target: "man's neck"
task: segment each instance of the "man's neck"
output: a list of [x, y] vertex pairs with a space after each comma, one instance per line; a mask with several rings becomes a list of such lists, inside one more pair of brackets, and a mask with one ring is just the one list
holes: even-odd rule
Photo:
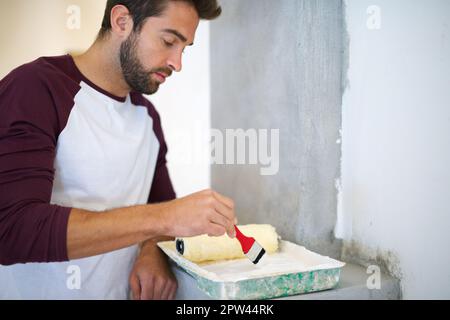
[[75, 64], [82, 74], [92, 82], [104, 90], [118, 97], [124, 97], [129, 94], [130, 90], [123, 77], [121, 72], [118, 52], [118, 48], [112, 48], [103, 42], [97, 41], [84, 53], [78, 56], [73, 57]]

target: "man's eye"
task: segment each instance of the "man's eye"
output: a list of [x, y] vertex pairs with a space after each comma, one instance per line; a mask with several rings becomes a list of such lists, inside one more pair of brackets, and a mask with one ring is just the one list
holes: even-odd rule
[[174, 44], [165, 40], [163, 40], [164, 44], [168, 47], [172, 47], [173, 45]]

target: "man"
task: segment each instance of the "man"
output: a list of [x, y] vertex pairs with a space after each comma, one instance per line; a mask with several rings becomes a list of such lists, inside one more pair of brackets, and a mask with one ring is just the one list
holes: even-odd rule
[[[186, 46], [192, 45], [199, 20], [217, 18], [221, 10], [215, 0], [108, 0], [100, 35], [87, 52], [79, 56], [44, 57], [15, 69], [0, 82], [0, 298], [24, 299], [126, 299], [130, 288], [135, 299], [172, 299], [176, 291], [176, 281], [163, 254], [156, 246], [157, 240], [202, 234], [234, 236], [235, 217], [232, 200], [210, 189], [176, 200], [166, 165], [166, 146], [158, 114], [153, 106], [142, 94], [152, 94], [175, 71], [180, 72], [182, 52]], [[75, 275], [81, 278], [73, 282]]]

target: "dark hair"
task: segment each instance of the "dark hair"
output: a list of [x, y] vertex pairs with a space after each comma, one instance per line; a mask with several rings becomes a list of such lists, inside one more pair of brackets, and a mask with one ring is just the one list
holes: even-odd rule
[[123, 5], [129, 10], [134, 22], [134, 31], [140, 31], [146, 19], [153, 16], [160, 16], [166, 8], [169, 1], [183, 1], [192, 4], [198, 13], [200, 19], [208, 20], [212, 20], [220, 16], [222, 10], [220, 6], [218, 5], [217, 0], [108, 0], [106, 6], [105, 12], [101, 28], [99, 34], [99, 39], [106, 35], [111, 28], [111, 11], [114, 6], [119, 5]]

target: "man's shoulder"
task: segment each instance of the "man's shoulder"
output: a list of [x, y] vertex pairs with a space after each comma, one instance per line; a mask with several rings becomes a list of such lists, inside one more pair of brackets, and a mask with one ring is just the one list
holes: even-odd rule
[[41, 119], [44, 113], [49, 120], [53, 114], [52, 119], [56, 121], [67, 119], [73, 105], [73, 98], [79, 90], [79, 85], [75, 82], [70, 80], [63, 70], [66, 57], [43, 57], [20, 66], [11, 71], [7, 76], [0, 81], [0, 108], [1, 116], [22, 116], [28, 118]]
[[2, 82], [20, 84], [20, 87], [25, 88], [32, 86], [42, 86], [50, 82], [59, 82], [61, 78], [66, 76], [70, 70], [70, 67], [67, 60], [67, 56], [57, 56], [53, 57], [41, 57], [31, 62], [23, 64], [20, 66], [12, 70], [7, 76], [2, 79]]

